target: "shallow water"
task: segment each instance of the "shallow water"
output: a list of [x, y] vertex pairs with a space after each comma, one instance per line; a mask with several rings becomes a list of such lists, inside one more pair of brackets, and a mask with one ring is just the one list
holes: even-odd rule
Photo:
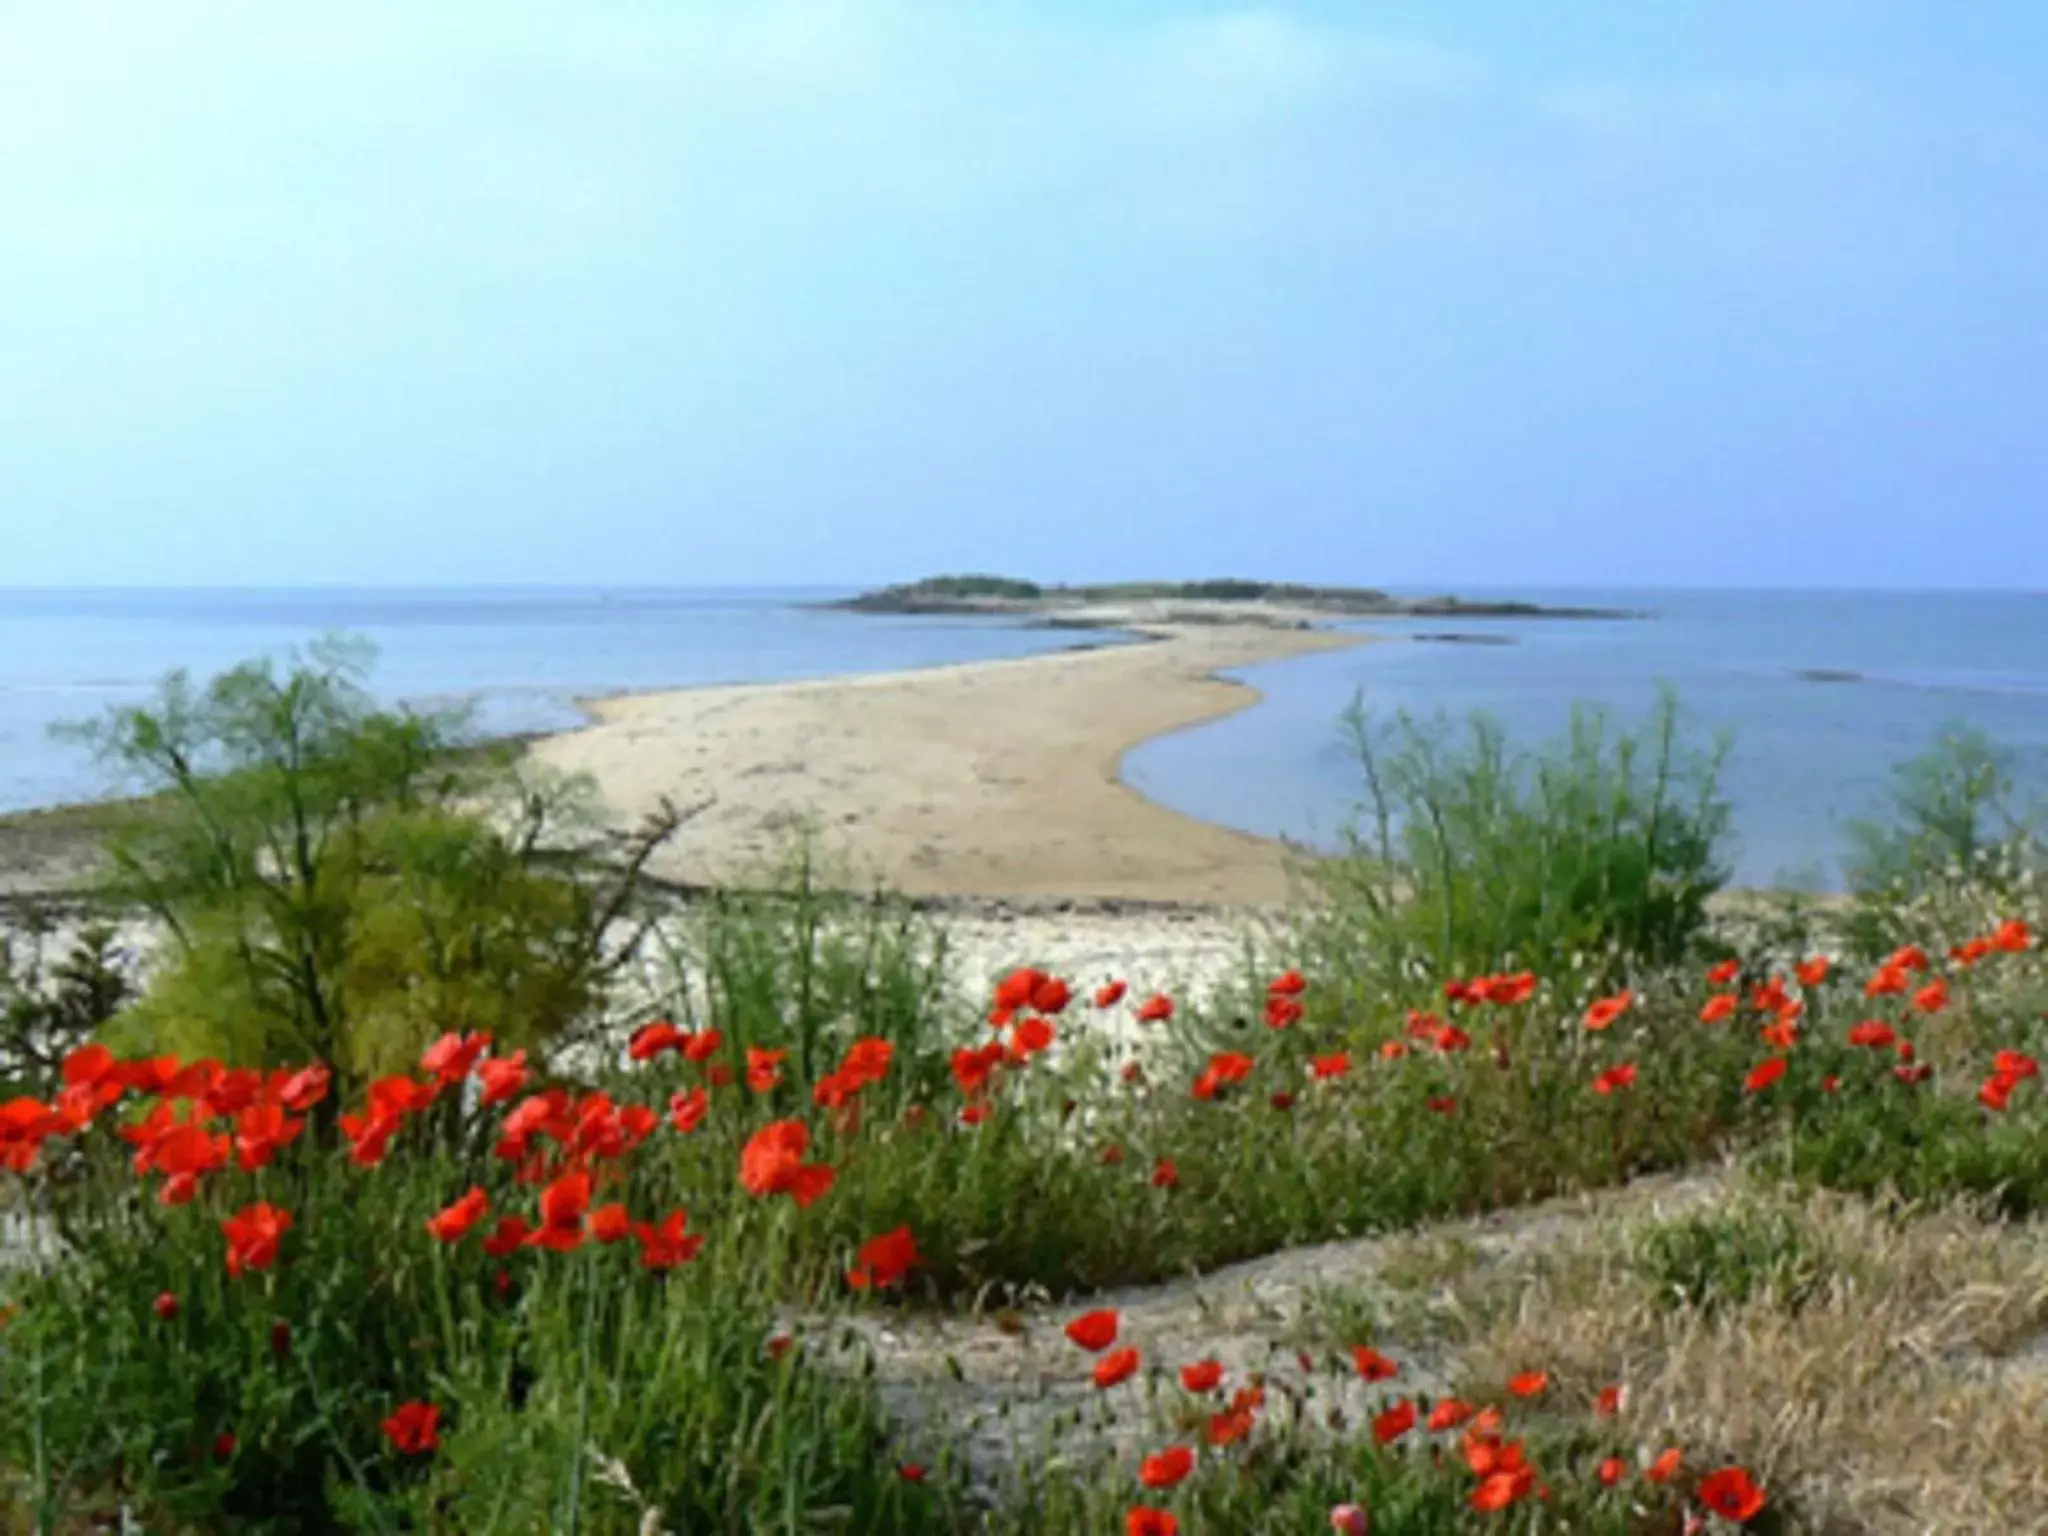
[[[1238, 674], [1267, 694], [1253, 711], [1147, 743], [1125, 758], [1124, 775], [1135, 786], [1179, 810], [1253, 831], [1330, 846], [1360, 792], [1356, 763], [1333, 722], [1355, 693], [1373, 710], [1488, 711], [1520, 742], [1542, 741], [1565, 730], [1575, 701], [1605, 705], [1623, 722], [1638, 720], [1654, 703], [1659, 680], [1673, 684], [1702, 742], [1719, 729], [1734, 733], [1724, 783], [1735, 810], [1737, 880], [1831, 885], [1839, 879], [1849, 820], [1877, 809], [1891, 765], [1924, 749], [1945, 724], [1977, 725], [2015, 753], [2022, 776], [2037, 790], [2048, 789], [2048, 596], [2027, 594], [1586, 591], [1517, 593], [1552, 604], [1571, 602], [1654, 611], [1648, 621], [1438, 620], [1360, 625], [1363, 630], [1405, 641], [1419, 633], [1487, 634], [1512, 644], [1389, 643], [1247, 669]], [[1814, 671], [1852, 675], [1851, 681], [1810, 681]]]

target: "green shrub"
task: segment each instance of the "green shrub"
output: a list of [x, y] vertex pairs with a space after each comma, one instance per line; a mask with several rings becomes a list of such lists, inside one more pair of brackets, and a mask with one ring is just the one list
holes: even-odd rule
[[0, 1102], [16, 1095], [51, 1098], [60, 1086], [59, 1067], [64, 1057], [106, 1024], [132, 993], [131, 975], [112, 928], [102, 923], [88, 924], [73, 935], [60, 958], [51, 960], [51, 944], [58, 931], [53, 916], [29, 906], [18, 913], [13, 930], [0, 925]]
[[1356, 700], [1346, 721], [1363, 773], [1366, 801], [1343, 854], [1313, 868], [1324, 901], [1303, 926], [1306, 960], [1340, 986], [1370, 977], [1383, 990], [1517, 966], [1554, 978], [1578, 971], [1597, 984], [1618, 981], [1630, 970], [1677, 961], [1698, 946], [1706, 927], [1708, 899], [1724, 884], [1728, 809], [1719, 792], [1720, 749], [1701, 751], [1683, 744], [1676, 700], [1668, 694], [1639, 731], [1615, 731], [1599, 711], [1579, 710], [1566, 740], [1533, 752], [1513, 749], [1497, 722], [1475, 715], [1460, 738], [1445, 721], [1423, 722], [1405, 712], [1376, 722]]
[[114, 1022], [107, 1037], [121, 1047], [267, 1064], [319, 1058], [353, 1082], [407, 1063], [442, 1030], [487, 1029], [508, 1045], [539, 1042], [593, 1011], [624, 955], [605, 935], [626, 912], [641, 862], [674, 825], [672, 816], [650, 826], [620, 865], [608, 870], [584, 830], [581, 786], [538, 779], [509, 750], [471, 743], [463, 715], [379, 710], [365, 693], [366, 653], [330, 642], [281, 672], [267, 661], [237, 667], [202, 687], [173, 674], [155, 705], [118, 708], [78, 732], [148, 797], [115, 822], [106, 840], [107, 872], [97, 894], [112, 906], [144, 910], [165, 933], [169, 953], [141, 1000]]

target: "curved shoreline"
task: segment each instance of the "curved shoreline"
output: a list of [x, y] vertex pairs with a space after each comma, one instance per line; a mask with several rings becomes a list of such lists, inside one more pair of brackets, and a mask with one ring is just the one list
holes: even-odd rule
[[530, 750], [539, 761], [591, 776], [616, 814], [637, 818], [667, 797], [679, 804], [712, 801], [658, 860], [655, 874], [696, 885], [743, 883], [805, 822], [819, 829], [824, 853], [862, 882], [880, 882], [911, 897], [1058, 898], [1264, 906], [1292, 895], [1291, 852], [1283, 844], [1190, 817], [1151, 800], [1121, 777], [1124, 755], [1152, 738], [1241, 712], [1264, 697], [1255, 686], [1219, 675], [1229, 669], [1370, 643], [1370, 634], [1256, 624], [1134, 625], [1120, 626], [1142, 641], [1000, 660], [800, 681], [626, 694], [588, 701], [594, 724], [537, 740]]

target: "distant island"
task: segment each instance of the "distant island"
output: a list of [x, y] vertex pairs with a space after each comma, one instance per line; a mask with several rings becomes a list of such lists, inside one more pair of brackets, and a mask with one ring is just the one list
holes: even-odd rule
[[955, 574], [887, 586], [823, 606], [872, 614], [1030, 616], [1050, 624], [1105, 622], [1126, 614], [1139, 614], [1155, 621], [1272, 623], [1303, 627], [1317, 618], [1398, 617], [1634, 619], [1647, 616], [1635, 611], [1587, 607], [1550, 607], [1522, 601], [1463, 599], [1452, 595], [1404, 599], [1379, 589], [1224, 578], [1180, 582], [1144, 581], [1081, 585], [1044, 585], [1024, 579], [986, 574]]

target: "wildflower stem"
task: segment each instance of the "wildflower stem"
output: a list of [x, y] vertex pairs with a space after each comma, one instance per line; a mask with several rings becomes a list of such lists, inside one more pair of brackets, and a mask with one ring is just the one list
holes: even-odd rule
[[590, 1385], [597, 1293], [593, 1259], [585, 1264], [586, 1299], [582, 1334], [577, 1418], [573, 1446], [565, 1530], [568, 1536], [576, 1536], [579, 1527], [581, 1486], [589, 1412]]
[[381, 1502], [372, 1493], [360, 1465], [350, 1453], [345, 1439], [335, 1431], [327, 1409], [324, 1394], [314, 1373], [309, 1352], [296, 1352], [310, 1389], [314, 1408], [320, 1424], [359, 1491], [363, 1494], [365, 1505], [375, 1520], [379, 1530], [388, 1532], [392, 1529], [385, 1521]]

